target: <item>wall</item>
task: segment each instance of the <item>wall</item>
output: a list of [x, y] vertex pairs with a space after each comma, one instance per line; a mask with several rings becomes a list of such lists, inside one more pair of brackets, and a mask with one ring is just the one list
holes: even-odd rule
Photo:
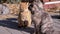
[[15, 4], [6, 4], [5, 2], [5, 5], [9, 8], [10, 12], [10, 14], [18, 14], [19, 12], [19, 6], [21, 5]]

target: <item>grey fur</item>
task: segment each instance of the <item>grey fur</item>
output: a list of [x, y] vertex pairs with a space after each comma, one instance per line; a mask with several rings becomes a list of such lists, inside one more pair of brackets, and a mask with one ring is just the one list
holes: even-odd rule
[[41, 1], [34, 1], [34, 2], [30, 4], [34, 5], [32, 6], [33, 7], [29, 6], [31, 10], [31, 12], [35, 13], [33, 14], [32, 15], [32, 20], [34, 23], [35, 30], [34, 34], [52, 34], [53, 30], [53, 21], [51, 17], [48, 13], [43, 10], [43, 5]]

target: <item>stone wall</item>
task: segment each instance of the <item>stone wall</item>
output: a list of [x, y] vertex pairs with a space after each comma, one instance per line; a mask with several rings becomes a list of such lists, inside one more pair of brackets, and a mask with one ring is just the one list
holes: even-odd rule
[[21, 5], [17, 4], [6, 4], [5, 2], [5, 5], [9, 8], [10, 12], [10, 14], [18, 14], [19, 12], [19, 6]]

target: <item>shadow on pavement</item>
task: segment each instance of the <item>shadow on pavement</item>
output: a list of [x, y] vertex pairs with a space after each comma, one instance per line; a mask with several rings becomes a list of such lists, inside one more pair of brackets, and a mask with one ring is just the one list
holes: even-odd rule
[[[0, 20], [0, 26], [1, 26], [13, 29], [20, 31], [24, 31], [28, 33], [33, 34], [34, 30], [34, 28], [29, 28], [31, 27], [25, 28], [18, 28], [18, 23], [16, 18], [8, 18], [5, 20]], [[56, 16], [52, 16], [52, 18], [56, 19], [60, 19], [60, 16], [54, 15]]]
[[34, 31], [34, 29], [32, 28], [27, 27], [29, 28], [18, 28], [18, 23], [16, 21], [18, 20], [15, 18], [9, 18], [5, 20], [0, 20], [0, 26], [7, 27], [8, 28], [15, 29], [20, 31], [24, 31], [32, 34]]
[[56, 15], [52, 16], [52, 18], [56, 19], [60, 19], [60, 15]]

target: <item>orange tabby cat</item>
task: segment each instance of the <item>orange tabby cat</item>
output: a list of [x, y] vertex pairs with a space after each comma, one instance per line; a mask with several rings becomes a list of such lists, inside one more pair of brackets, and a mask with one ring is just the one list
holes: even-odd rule
[[30, 27], [31, 25], [31, 13], [28, 9], [28, 3], [29, 5], [28, 1], [26, 4], [26, 2], [22, 2], [21, 4], [20, 2], [20, 9], [21, 9], [19, 13], [18, 20], [19, 24], [18, 22], [19, 25], [17, 25], [21, 27], [22, 25], [23, 27], [26, 26]]

